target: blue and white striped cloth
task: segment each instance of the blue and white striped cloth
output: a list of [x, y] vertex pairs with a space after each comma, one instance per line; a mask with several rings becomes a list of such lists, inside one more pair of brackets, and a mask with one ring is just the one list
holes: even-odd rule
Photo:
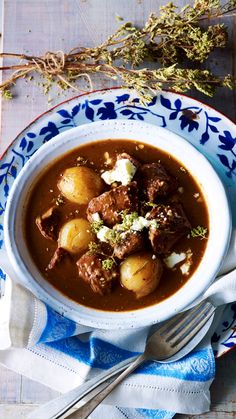
[[[14, 283], [10, 279], [4, 272], [0, 271], [1, 282], [0, 319], [0, 362], [10, 368], [33, 379], [41, 382], [59, 391], [64, 392], [71, 389], [104, 370], [108, 369], [123, 360], [133, 356], [143, 351], [147, 334], [149, 329], [145, 328], [128, 331], [113, 331], [93, 330], [79, 325], [57, 313], [33, 296], [29, 291]], [[169, 364], [163, 364], [155, 362], [148, 362], [137, 370], [106, 399], [106, 405], [102, 405], [91, 415], [92, 419], [104, 418], [106, 414], [111, 418], [153, 418], [170, 419], [175, 413], [198, 414], [209, 410], [210, 400], [209, 388], [215, 374], [215, 362], [213, 352], [209, 343], [206, 338], [202, 345], [188, 356], [180, 361]]]

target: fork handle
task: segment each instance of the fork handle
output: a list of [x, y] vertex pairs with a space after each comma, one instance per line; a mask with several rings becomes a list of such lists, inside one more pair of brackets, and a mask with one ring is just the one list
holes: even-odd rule
[[86, 419], [101, 402], [110, 394], [117, 385], [121, 382], [133, 371], [148, 358], [143, 354], [141, 354], [136, 360], [117, 377], [114, 381], [109, 384], [98, 393], [94, 396], [94, 398], [90, 400], [70, 415], [66, 419], [73, 418]]
[[122, 371], [136, 359], [137, 359], [137, 355], [121, 362], [108, 370], [96, 375], [95, 377], [87, 381], [83, 384], [73, 389], [68, 392], [63, 394], [41, 406], [27, 416], [27, 419], [55, 419], [60, 418], [79, 402], [82, 399], [86, 396], [90, 394], [90, 392], [96, 388], [107, 380], [113, 377]]

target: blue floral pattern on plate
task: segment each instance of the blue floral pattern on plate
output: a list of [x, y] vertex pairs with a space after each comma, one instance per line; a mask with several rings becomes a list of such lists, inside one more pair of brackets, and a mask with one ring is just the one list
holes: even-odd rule
[[[180, 135], [192, 144], [207, 157], [219, 174], [228, 192], [232, 208], [236, 207], [236, 125], [227, 118], [212, 108], [189, 97], [180, 94], [169, 92], [162, 92], [155, 96], [149, 104], [143, 105], [134, 91], [122, 89], [110, 89], [91, 93], [77, 97], [60, 104], [40, 117], [29, 126], [15, 139], [1, 159], [0, 168], [0, 249], [4, 247], [3, 226], [3, 220], [6, 203], [9, 192], [14, 180], [28, 159], [37, 151], [40, 146], [61, 132], [85, 123], [91, 123], [98, 120], [115, 119], [129, 119], [143, 121], [164, 127]], [[231, 304], [226, 307], [222, 317], [222, 322], [212, 337], [212, 341], [215, 355], [219, 356], [236, 346], [236, 304]], [[233, 222], [236, 228], [236, 217]]]

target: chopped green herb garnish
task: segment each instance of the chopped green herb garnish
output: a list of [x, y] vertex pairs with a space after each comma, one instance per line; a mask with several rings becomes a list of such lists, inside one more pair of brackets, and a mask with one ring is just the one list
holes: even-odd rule
[[100, 221], [93, 221], [91, 224], [91, 229], [93, 233], [97, 234], [99, 231], [103, 226], [104, 225], [103, 220], [98, 220]]
[[108, 258], [102, 261], [102, 267], [106, 270], [111, 270], [115, 262], [114, 261], [112, 258]]
[[139, 216], [137, 212], [133, 212], [129, 214], [128, 215], [126, 211], [121, 211], [120, 216], [121, 214], [122, 219], [122, 223], [120, 224], [119, 225], [119, 230], [124, 231], [125, 231], [130, 229], [133, 223]]
[[108, 240], [111, 245], [115, 245], [119, 243], [121, 239], [121, 235], [119, 231], [112, 229], [109, 234]]
[[159, 224], [157, 220], [155, 219], [154, 219], [150, 221], [150, 226], [155, 228], [158, 229], [159, 228]]
[[144, 206], [156, 208], [158, 205], [158, 204], [151, 202], [147, 202], [143, 201], [142, 203]]
[[100, 244], [95, 242], [90, 242], [88, 246], [88, 247], [90, 254], [98, 254], [107, 258], [102, 261], [102, 267], [107, 270], [108, 270], [112, 269], [113, 265], [117, 263], [116, 262], [113, 256], [108, 254], [104, 252]]
[[206, 239], [207, 233], [208, 233], [208, 229], [203, 227], [204, 226], [197, 226], [197, 227], [192, 229], [190, 233], [190, 236], [194, 238], [196, 237], [200, 237], [202, 239]]
[[91, 241], [88, 246], [89, 252], [92, 253], [99, 253], [101, 252], [101, 248], [100, 244], [99, 244], [95, 242]]

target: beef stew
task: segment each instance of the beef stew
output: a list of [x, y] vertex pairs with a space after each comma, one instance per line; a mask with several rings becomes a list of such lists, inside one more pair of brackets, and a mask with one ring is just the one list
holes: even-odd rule
[[82, 145], [53, 162], [42, 174], [34, 186], [29, 199], [25, 215], [25, 235], [29, 251], [35, 264], [46, 280], [65, 295], [83, 305], [102, 310], [113, 311], [132, 310], [152, 305], [167, 298], [178, 290], [189, 279], [200, 263], [206, 247], [209, 230], [209, 221], [206, 203], [200, 187], [188, 171], [174, 158], [152, 146], [133, 141], [120, 139], [114, 140], [107, 139]]

